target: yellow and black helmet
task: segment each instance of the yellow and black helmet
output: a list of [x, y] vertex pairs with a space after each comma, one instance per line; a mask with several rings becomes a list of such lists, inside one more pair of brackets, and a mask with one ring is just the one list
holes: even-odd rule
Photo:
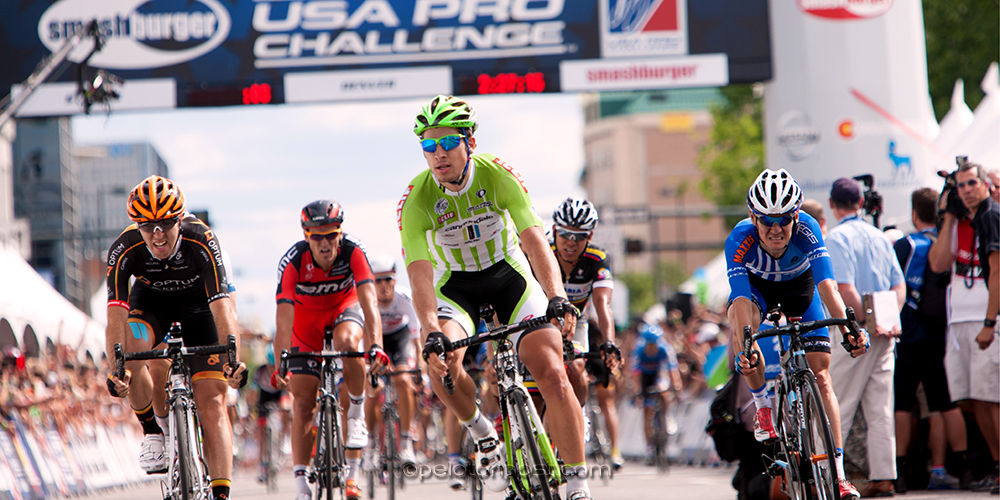
[[181, 216], [185, 210], [185, 200], [182, 190], [172, 181], [163, 177], [151, 175], [134, 187], [129, 196], [127, 208], [128, 215], [133, 222], [146, 222], [172, 218]]

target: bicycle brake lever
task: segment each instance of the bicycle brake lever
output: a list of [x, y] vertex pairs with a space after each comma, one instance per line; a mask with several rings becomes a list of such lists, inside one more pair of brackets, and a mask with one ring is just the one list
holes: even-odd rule
[[745, 347], [743, 352], [749, 363], [751, 358], [751, 354], [757, 353], [757, 358], [754, 362], [749, 364], [750, 369], [759, 365], [762, 354], [758, 351], [753, 349], [752, 331], [750, 326], [745, 326], [743, 331], [744, 335], [744, 341]]
[[119, 342], [114, 345], [115, 370], [115, 374], [119, 380], [123, 380], [125, 372], [124, 363], [124, 356], [122, 346]]
[[[454, 394], [455, 389], [452, 377], [447, 371], [442, 376], [442, 383], [448, 395]], [[433, 349], [444, 363], [446, 358], [444, 345], [440, 338], [436, 338], [434, 341]]]

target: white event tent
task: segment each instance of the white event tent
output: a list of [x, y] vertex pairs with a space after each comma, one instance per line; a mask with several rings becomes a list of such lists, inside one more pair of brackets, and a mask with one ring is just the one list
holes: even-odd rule
[[69, 302], [29, 265], [17, 251], [0, 246], [0, 276], [4, 277], [0, 283], [0, 317], [9, 324], [19, 348], [23, 350], [34, 343], [43, 348], [48, 340], [57, 345], [69, 345], [75, 350], [79, 361], [84, 361], [88, 351], [94, 359], [99, 361], [104, 350], [104, 327]]

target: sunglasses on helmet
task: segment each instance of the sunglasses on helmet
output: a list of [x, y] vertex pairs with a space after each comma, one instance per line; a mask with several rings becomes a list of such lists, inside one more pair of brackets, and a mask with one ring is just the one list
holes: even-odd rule
[[309, 232], [306, 233], [310, 240], [318, 242], [325, 240], [333, 240], [339, 236], [342, 232], [342, 228], [335, 229], [337, 230], [321, 234]]
[[756, 213], [757, 221], [769, 228], [777, 225], [783, 227], [791, 224], [794, 220], [794, 213], [778, 216], [770, 216]]
[[137, 224], [139, 230], [145, 233], [152, 233], [158, 229], [164, 232], [168, 231], [178, 224], [180, 220], [179, 216], [174, 218], [142, 222]]
[[450, 134], [437, 139], [429, 138], [420, 140], [422, 149], [426, 152], [431, 153], [435, 152], [439, 143], [443, 151], [449, 151], [454, 149], [460, 145], [462, 140], [466, 136], [458, 134]]
[[582, 232], [567, 230], [568, 229], [557, 228], [556, 232], [558, 236], [562, 237], [562, 238], [578, 242], [581, 242], [586, 240], [591, 236], [591, 232], [587, 231]]

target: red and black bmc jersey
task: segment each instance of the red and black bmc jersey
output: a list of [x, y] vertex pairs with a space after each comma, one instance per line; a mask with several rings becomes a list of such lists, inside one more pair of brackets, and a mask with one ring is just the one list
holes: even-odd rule
[[278, 284], [276, 298], [278, 304], [289, 303], [295, 306], [297, 319], [303, 309], [329, 310], [348, 303], [357, 303], [356, 286], [373, 281], [373, 275], [363, 247], [360, 242], [345, 234], [341, 241], [337, 256], [327, 272], [315, 265], [308, 242], [304, 240], [297, 242], [281, 259], [278, 269]]
[[134, 287], [178, 299], [204, 300], [206, 304], [229, 295], [229, 287], [219, 242], [209, 227], [192, 215], [186, 214], [180, 224], [180, 233], [175, 251], [168, 259], [160, 260], [153, 257], [142, 238], [136, 224], [131, 225], [123, 231], [109, 250], [107, 284], [109, 304], [129, 308], [130, 278], [135, 277]]

